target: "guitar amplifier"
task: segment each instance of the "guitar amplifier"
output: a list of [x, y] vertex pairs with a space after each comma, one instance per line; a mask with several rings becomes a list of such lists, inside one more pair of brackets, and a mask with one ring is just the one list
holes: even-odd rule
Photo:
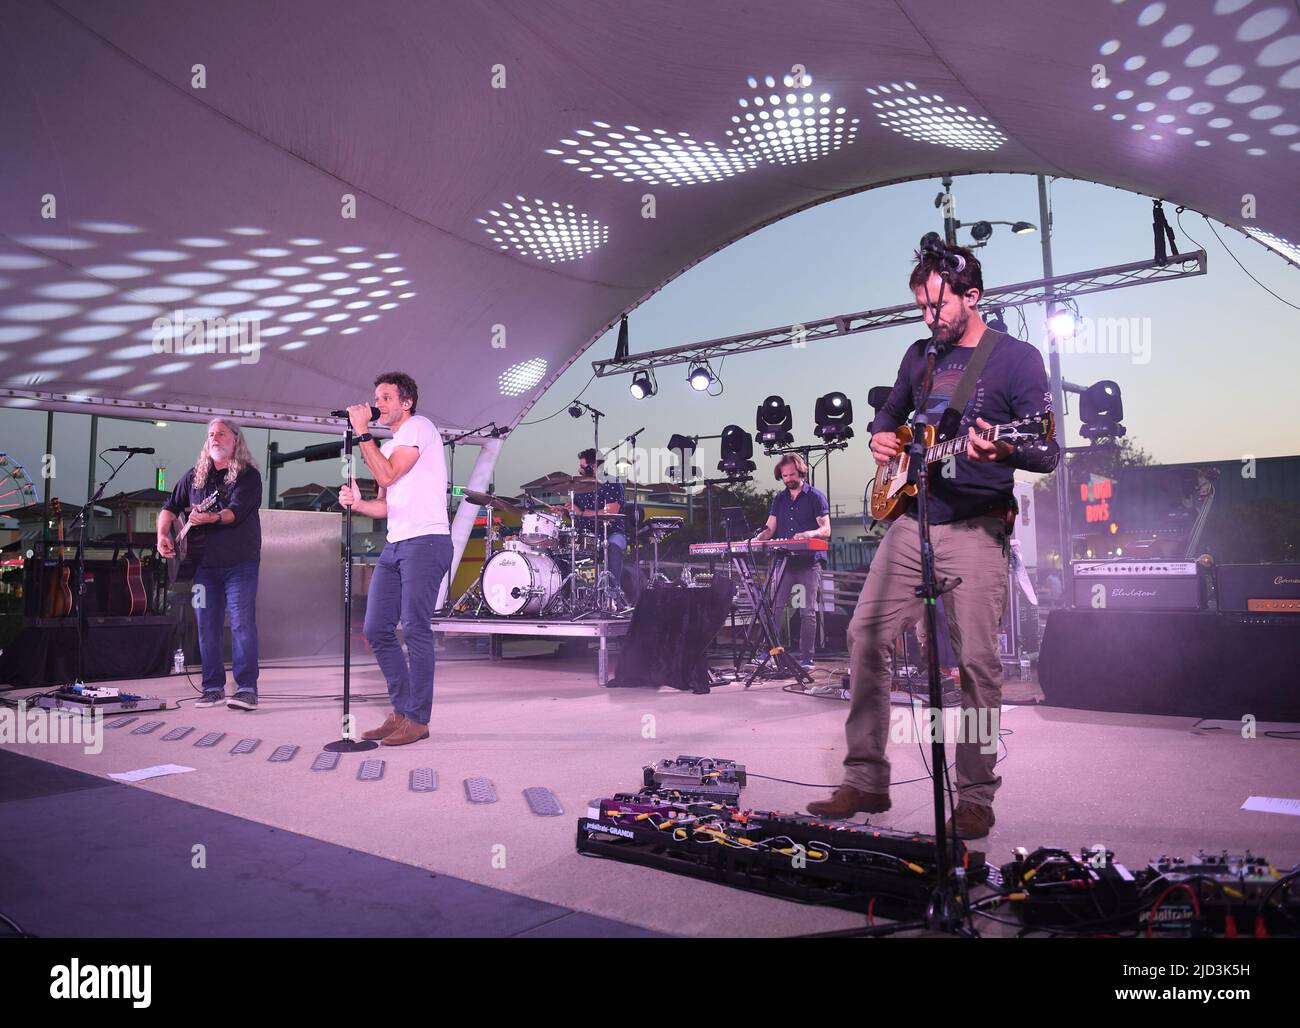
[[1072, 561], [1073, 603], [1076, 608], [1141, 610], [1148, 611], [1177, 610], [1204, 610], [1207, 604], [1205, 578], [1195, 561]]
[[1264, 563], [1260, 564], [1227, 564], [1216, 567], [1216, 582], [1219, 610], [1223, 612], [1242, 613], [1300, 613], [1300, 563]]

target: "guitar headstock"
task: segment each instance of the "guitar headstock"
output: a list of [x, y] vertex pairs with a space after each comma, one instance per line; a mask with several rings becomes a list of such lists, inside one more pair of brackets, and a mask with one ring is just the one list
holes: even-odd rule
[[1054, 415], [1050, 412], [1040, 412], [999, 427], [995, 438], [1017, 443], [1046, 440], [1054, 436]]

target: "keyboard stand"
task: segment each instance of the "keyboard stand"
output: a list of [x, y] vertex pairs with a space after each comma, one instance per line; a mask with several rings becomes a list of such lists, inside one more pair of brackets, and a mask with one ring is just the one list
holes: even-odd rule
[[[778, 551], [773, 553], [774, 559], [766, 582], [760, 587], [750, 560], [751, 551], [741, 543], [727, 554], [755, 611], [754, 624], [758, 625], [761, 638], [766, 644], [767, 654], [745, 680], [745, 688], [749, 688], [770, 661], [778, 668], [793, 676], [801, 687], [812, 681], [811, 677], [790, 655], [780, 642], [780, 631], [773, 608], [777, 588], [789, 559], [789, 553]], [[753, 624], [745, 635], [744, 650], [749, 653], [752, 642]]]

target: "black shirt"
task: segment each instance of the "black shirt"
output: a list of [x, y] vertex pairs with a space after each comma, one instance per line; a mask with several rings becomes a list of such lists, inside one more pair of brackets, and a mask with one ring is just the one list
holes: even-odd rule
[[241, 472], [232, 487], [225, 484], [225, 472], [211, 467], [203, 488], [194, 485], [194, 469], [189, 469], [175, 487], [162, 508], [178, 515], [199, 505], [215, 491], [219, 494], [219, 502], [209, 510], [214, 514], [229, 508], [236, 517], [230, 526], [219, 523], [194, 526], [186, 537], [189, 555], [197, 567], [227, 567], [253, 560], [260, 560], [261, 540], [259, 510], [262, 497], [262, 483], [259, 471], [251, 466]]
[[[940, 473], [943, 464], [932, 465], [929, 479], [930, 523], [943, 525], [1011, 507], [1015, 469], [1046, 474], [1055, 468], [1061, 455], [1055, 437], [1042, 443], [1023, 443], [1006, 459], [994, 462], [971, 462], [963, 450], [955, 459], [952, 478]], [[1051, 394], [1043, 358], [1035, 346], [1002, 334], [988, 360], [962, 415], [959, 432], [965, 436], [979, 417], [994, 426], [1036, 414], [1052, 412]], [[915, 410], [923, 382], [927, 340], [919, 340], [905, 352], [894, 387], [872, 424], [872, 432], [898, 429]], [[927, 415], [936, 426], [977, 347], [954, 347], [937, 359]]]
[[[626, 513], [625, 507], [626, 503], [624, 486], [621, 482], [611, 479], [600, 483], [594, 493], [575, 494], [573, 502], [575, 506], [581, 510], [594, 511], [603, 511], [608, 504], [617, 502], [620, 506], [620, 513]], [[624, 519], [610, 519], [609, 535], [624, 535], [627, 530], [624, 525]], [[579, 527], [586, 531], [596, 532], [596, 518], [578, 516]]]

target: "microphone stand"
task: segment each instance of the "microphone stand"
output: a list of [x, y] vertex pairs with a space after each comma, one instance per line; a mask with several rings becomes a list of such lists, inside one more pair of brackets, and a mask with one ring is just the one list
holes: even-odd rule
[[[378, 742], [354, 738], [350, 710], [350, 673], [352, 602], [351, 574], [353, 550], [353, 505], [345, 507], [344, 518], [345, 529], [343, 591], [344, 644], [343, 663], [343, 701], [342, 734], [341, 738], [323, 745], [323, 749], [331, 752], [361, 752], [378, 748]], [[349, 478], [348, 485], [354, 480], [352, 459], [354, 438], [350, 420], [345, 420], [345, 431], [343, 447], [344, 462]]]
[[[640, 506], [637, 499], [635, 475], [635, 456], [629, 465], [631, 472], [629, 478], [632, 494], [632, 501], [630, 505], [625, 502], [624, 534], [628, 544], [628, 551], [634, 579], [638, 587], [638, 600], [640, 588], [643, 584], [640, 579], [641, 573], [639, 556], [640, 516]], [[645, 431], [644, 427], [627, 436], [604, 454], [597, 455], [607, 459], [625, 444], [631, 444], [634, 450], [637, 437]], [[630, 601], [631, 597], [624, 594], [624, 599]], [[622, 582], [616, 583], [621, 588]]]
[[[76, 632], [77, 648], [73, 688], [84, 686], [84, 662], [85, 636], [87, 628], [85, 605], [85, 553], [87, 542], [87, 522], [89, 514], [102, 497], [108, 485], [136, 453], [130, 451], [124, 460], [116, 467], [112, 467], [111, 462], [105, 460], [113, 470], [110, 476], [99, 485], [78, 516], [76, 528], [78, 533], [76, 570], [77, 582], [76, 594], [77, 618]], [[126, 516], [130, 517], [129, 510]]]
[[912, 439], [907, 448], [909, 480], [917, 485], [916, 517], [920, 542], [921, 584], [915, 588], [915, 594], [922, 598], [927, 637], [932, 643], [926, 647], [930, 710], [937, 713], [931, 741], [931, 768], [933, 807], [935, 822], [935, 885], [924, 917], [919, 921], [888, 926], [881, 934], [890, 934], [919, 927], [961, 935], [972, 934], [961, 924], [963, 916], [955, 886], [956, 853], [950, 854], [945, 814], [946, 755], [942, 727], [942, 690], [937, 641], [937, 597], [961, 583], [960, 577], [939, 582], [936, 576], [930, 532], [928, 469], [926, 463], [926, 427], [930, 425], [927, 410], [939, 348], [941, 325], [937, 312], [942, 308], [946, 280], [940, 275], [939, 293], [935, 305], [936, 314], [931, 339], [926, 350], [926, 369], [913, 423]]
[[[962, 925], [963, 914], [958, 902], [955, 873], [958, 865], [955, 853], [949, 855], [945, 813], [946, 760], [942, 730], [942, 695], [937, 640], [936, 598], [961, 583], [961, 578], [946, 580], [941, 585], [936, 579], [929, 521], [925, 429], [930, 423], [926, 411], [933, 382], [933, 371], [939, 352], [938, 336], [941, 327], [937, 312], [931, 338], [926, 350], [926, 369], [913, 423], [912, 441], [907, 446], [909, 483], [917, 484], [916, 513], [920, 543], [922, 583], [915, 588], [915, 594], [922, 598], [928, 643], [926, 650], [931, 711], [937, 711], [931, 742], [931, 771], [935, 827], [935, 882], [925, 914], [921, 919], [876, 927], [819, 933], [815, 937], [878, 937], [921, 928], [968, 936], [975, 933]], [[946, 282], [940, 275], [940, 288], [935, 310], [941, 310]]]

